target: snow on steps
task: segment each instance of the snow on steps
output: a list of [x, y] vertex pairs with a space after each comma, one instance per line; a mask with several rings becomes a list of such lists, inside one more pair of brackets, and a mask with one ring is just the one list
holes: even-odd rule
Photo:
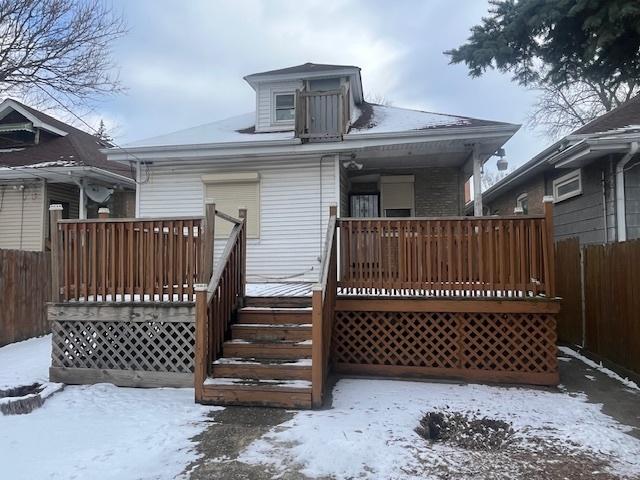
[[221, 405], [240, 405], [294, 408], [311, 408], [311, 382], [303, 380], [261, 380], [242, 378], [208, 378], [203, 384], [203, 398], [205, 402]]
[[216, 360], [213, 364], [213, 376], [216, 378], [248, 378], [264, 380], [274, 379], [275, 380], [311, 380], [311, 359], [286, 359], [282, 360], [270, 358], [223, 358]]

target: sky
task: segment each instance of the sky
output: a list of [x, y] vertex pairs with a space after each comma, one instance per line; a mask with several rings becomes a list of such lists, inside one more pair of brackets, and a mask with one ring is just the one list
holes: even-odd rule
[[[469, 78], [465, 65], [449, 65], [445, 50], [459, 46], [469, 35], [469, 29], [487, 13], [488, 5], [484, 0], [410, 0], [264, 1], [237, 0], [233, 1], [193, 0], [180, 2], [161, 0], [115, 0], [114, 7], [122, 10], [130, 32], [113, 46], [113, 55], [120, 68], [120, 78], [127, 92], [100, 100], [92, 119], [102, 118], [120, 146], [133, 141], [253, 111], [255, 100], [254, 91], [242, 78], [248, 74], [310, 62], [361, 66], [364, 94], [384, 98], [395, 106], [523, 124], [536, 95], [513, 82], [508, 74], [490, 72], [479, 78]], [[511, 169], [543, 149], [551, 141], [524, 126], [505, 146]]]

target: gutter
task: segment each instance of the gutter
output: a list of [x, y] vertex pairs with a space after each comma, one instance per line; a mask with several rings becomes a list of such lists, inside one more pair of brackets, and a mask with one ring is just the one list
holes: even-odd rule
[[639, 145], [637, 141], [633, 141], [630, 145], [629, 150], [617, 164], [615, 173], [616, 183], [616, 207], [617, 229], [617, 237], [618, 241], [626, 241], [626, 220], [625, 203], [624, 180], [624, 168], [626, 165], [638, 151]]

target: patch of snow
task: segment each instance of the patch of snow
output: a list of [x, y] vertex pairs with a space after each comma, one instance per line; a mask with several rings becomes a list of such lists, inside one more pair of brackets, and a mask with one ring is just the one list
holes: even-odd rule
[[[600, 363], [598, 363], [582, 355], [570, 348], [565, 346], [559, 346], [558, 350], [563, 353], [581, 361], [592, 368], [597, 370], [611, 378], [620, 382], [629, 388], [636, 390], [640, 390], [640, 386], [628, 378], [624, 378], [611, 370], [605, 367]], [[584, 375], [588, 378], [590, 376]]]
[[[208, 412], [221, 407], [205, 407], [194, 403], [194, 389], [164, 389], [120, 388], [107, 383], [83, 386], [70, 386], [48, 399], [44, 405], [28, 414], [0, 416], [0, 454], [3, 478], [15, 480], [28, 480], [46, 478], [89, 478], [93, 480], [112, 479], [174, 479], [196, 456], [191, 438], [206, 428], [205, 418]], [[51, 336], [47, 336], [13, 344], [0, 348], [0, 385], [14, 386], [47, 381], [50, 361]], [[49, 394], [54, 387], [50, 385], [44, 390]]]
[[51, 335], [47, 335], [41, 337], [33, 338], [23, 341], [10, 344], [0, 348], [0, 389], [5, 389], [13, 387], [29, 385], [36, 383], [44, 383], [48, 381], [49, 375], [49, 367], [51, 359]]
[[42, 384], [40, 391], [36, 393], [32, 393], [19, 397], [12, 396], [4, 397], [0, 397], [0, 405], [12, 403], [16, 401], [24, 400], [38, 396], [43, 400], [47, 399], [50, 396], [59, 391], [63, 389], [64, 385], [65, 384], [59, 383], [46, 382]]
[[303, 340], [305, 341], [297, 342], [295, 342], [299, 345], [312, 345], [312, 340]]
[[358, 129], [352, 129], [350, 133], [370, 133], [374, 134], [383, 133], [390, 133], [424, 129], [447, 126], [466, 126], [471, 124], [470, 119], [458, 116], [421, 111], [382, 105], [372, 105], [373, 113], [370, 124]]
[[308, 389], [312, 387], [311, 382], [306, 380], [285, 380], [263, 379], [258, 381], [242, 378], [229, 378], [218, 377], [214, 378], [207, 378], [204, 383], [206, 385], [230, 386], [237, 385], [267, 385], [283, 387], [294, 389]]
[[592, 375], [586, 375], [585, 373], [585, 378], [586, 378], [592, 381], [596, 381], [596, 377], [595, 377]]
[[37, 163], [35, 164], [25, 165], [21, 168], [39, 168], [56, 167], [60, 167], [77, 166], [79, 162], [68, 160], [60, 160], [56, 161], [52, 161]]
[[311, 477], [326, 476], [338, 479], [362, 478], [371, 479], [415, 479], [428, 477], [428, 472], [443, 465], [455, 469], [469, 460], [468, 452], [443, 444], [430, 444], [413, 432], [423, 414], [430, 411], [447, 409], [460, 412], [479, 411], [481, 415], [510, 422], [522, 441], [535, 437], [559, 443], [570, 450], [598, 456], [610, 461], [616, 474], [640, 474], [640, 441], [624, 432], [631, 430], [600, 412], [600, 405], [587, 403], [585, 395], [573, 395], [532, 389], [416, 382], [344, 379], [339, 381], [333, 391], [333, 408], [319, 411], [298, 412], [293, 419], [282, 424], [251, 444], [237, 460], [251, 464], [264, 464], [283, 470], [285, 465], [300, 464], [302, 473]]
[[137, 147], [206, 144], [252, 142], [286, 140], [294, 140], [294, 130], [281, 132], [259, 133], [240, 133], [240, 131], [255, 126], [255, 111], [221, 120], [185, 129], [162, 135], [136, 141], [124, 146], [131, 148]]

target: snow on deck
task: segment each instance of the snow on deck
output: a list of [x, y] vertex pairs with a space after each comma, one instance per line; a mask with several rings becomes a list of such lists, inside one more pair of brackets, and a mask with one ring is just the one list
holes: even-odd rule
[[[191, 438], [207, 427], [205, 419], [208, 412], [219, 407], [205, 407], [194, 403], [193, 389], [153, 389], [119, 388], [107, 383], [82, 386], [66, 386], [64, 390], [53, 395], [42, 407], [26, 415], [0, 415], [0, 477], [15, 480], [28, 480], [48, 478], [67, 479], [172, 479], [179, 475], [196, 456]], [[48, 379], [48, 369], [51, 358], [51, 335], [13, 344], [0, 348], [0, 388], [41, 382]]]
[[300, 282], [296, 283], [246, 283], [246, 295], [256, 297], [307, 297], [311, 296], [313, 284]]

